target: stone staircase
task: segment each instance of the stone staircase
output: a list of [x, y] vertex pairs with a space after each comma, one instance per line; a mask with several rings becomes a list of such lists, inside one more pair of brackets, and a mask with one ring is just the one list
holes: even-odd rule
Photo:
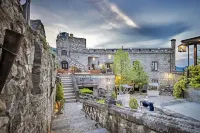
[[66, 102], [76, 102], [76, 97], [74, 88], [73, 88], [71, 76], [68, 74], [63, 74], [59, 76], [61, 77], [60, 78], [64, 89], [64, 97]]
[[65, 103], [64, 110], [63, 114], [59, 115], [53, 120], [52, 127], [52, 133], [110, 133], [104, 128], [103, 128], [97, 123], [93, 120], [90, 119], [82, 110], [82, 103], [77, 102], [75, 103]]

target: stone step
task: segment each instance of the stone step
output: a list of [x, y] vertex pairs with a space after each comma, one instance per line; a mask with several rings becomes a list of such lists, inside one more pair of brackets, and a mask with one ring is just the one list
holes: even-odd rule
[[72, 96], [76, 94], [73, 92], [66, 92], [65, 91], [64, 96]]
[[67, 85], [72, 84], [71, 82], [62, 82], [63, 85]]
[[61, 79], [67, 78], [71, 78], [71, 76], [60, 76]]
[[71, 86], [72, 87], [63, 87], [63, 90], [69, 90], [73, 89], [73, 90], [75, 89]]
[[72, 79], [70, 78], [61, 78], [60, 77], [61, 81], [72, 81]]
[[74, 90], [64, 90], [64, 94], [69, 93], [74, 93]]
[[61, 74], [58, 76], [63, 77], [70, 77], [70, 74]]
[[63, 87], [66, 88], [72, 88], [72, 85], [68, 84], [64, 84]]
[[87, 132], [84, 133], [109, 133], [107, 129], [103, 128], [101, 128], [99, 129]]
[[70, 79], [61, 79], [61, 82], [72, 82], [72, 80]]
[[70, 91], [74, 91], [74, 89], [72, 88], [64, 88], [63, 91], [65, 92]]
[[64, 96], [65, 100], [70, 99], [76, 99], [76, 96], [74, 95], [70, 96]]
[[68, 103], [72, 102], [76, 102], [76, 99], [67, 99], [64, 101]]

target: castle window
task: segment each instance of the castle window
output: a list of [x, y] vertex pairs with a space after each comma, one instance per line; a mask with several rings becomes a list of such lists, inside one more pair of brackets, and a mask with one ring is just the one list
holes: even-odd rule
[[67, 56], [67, 51], [66, 50], [62, 50], [61, 53], [62, 56]]
[[152, 79], [152, 83], [158, 83], [158, 79]]
[[158, 62], [157, 61], [153, 61], [152, 64], [152, 71], [158, 71]]

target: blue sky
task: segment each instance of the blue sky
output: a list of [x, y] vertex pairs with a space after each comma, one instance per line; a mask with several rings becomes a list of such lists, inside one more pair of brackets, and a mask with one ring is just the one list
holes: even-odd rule
[[[87, 47], [92, 48], [120, 48], [122, 45], [124, 48], [135, 47], [148, 48], [155, 47], [153, 48], [162, 47], [170, 47], [170, 40], [174, 38], [177, 40], [177, 45], [179, 45], [181, 40], [196, 36], [200, 36], [200, 16], [199, 14], [200, 10], [199, 6], [200, 4], [200, 0], [33, 0], [31, 8], [31, 19], [41, 19], [44, 24], [48, 41], [51, 46], [56, 47], [56, 35], [60, 32], [64, 32], [73, 33], [77, 37], [82, 37], [87, 39]], [[182, 66], [186, 65], [186, 53], [176, 53], [177, 65]], [[191, 53], [191, 58], [193, 58], [193, 53]]]

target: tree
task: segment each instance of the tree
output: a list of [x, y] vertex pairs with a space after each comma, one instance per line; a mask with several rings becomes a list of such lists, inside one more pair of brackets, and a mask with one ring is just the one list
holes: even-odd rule
[[130, 75], [129, 80], [130, 78], [133, 82], [135, 84], [139, 86], [139, 88], [141, 88], [148, 83], [149, 78], [147, 74], [144, 70], [142, 64], [141, 65], [140, 61], [135, 61], [130, 72], [129, 77]]
[[130, 70], [131, 67], [130, 60], [128, 52], [124, 52], [121, 48], [120, 50], [118, 50], [114, 56], [114, 62], [113, 66], [114, 74], [120, 76], [121, 76], [120, 83], [120, 85], [124, 83], [128, 83], [126, 82], [130, 81], [129, 76], [128, 77]]

